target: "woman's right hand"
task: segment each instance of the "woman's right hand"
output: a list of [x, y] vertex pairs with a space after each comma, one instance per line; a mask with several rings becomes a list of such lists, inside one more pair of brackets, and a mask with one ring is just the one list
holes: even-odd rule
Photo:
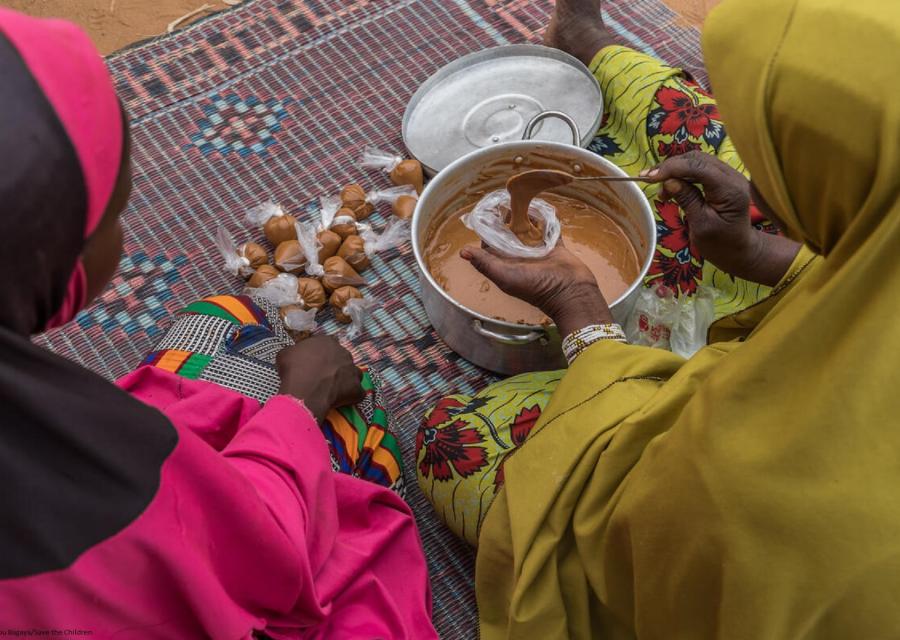
[[523, 300], [540, 309], [554, 321], [563, 336], [592, 324], [613, 322], [609, 308], [590, 269], [561, 243], [543, 259], [510, 258], [501, 255], [491, 248], [464, 247], [459, 254], [507, 294]]
[[280, 393], [301, 399], [320, 424], [330, 409], [357, 403], [363, 399], [364, 393], [361, 385], [362, 373], [354, 364], [351, 354], [334, 338], [326, 336], [312, 336], [278, 353], [276, 364], [281, 380]]
[[737, 277], [771, 286], [778, 282], [789, 267], [799, 248], [798, 244], [788, 239], [764, 233], [751, 225], [750, 212], [751, 196], [750, 181], [739, 172], [715, 157], [697, 150], [666, 160], [655, 168], [642, 173], [649, 182], [662, 183], [661, 199], [674, 199], [684, 213], [690, 240], [701, 256], [725, 272]]

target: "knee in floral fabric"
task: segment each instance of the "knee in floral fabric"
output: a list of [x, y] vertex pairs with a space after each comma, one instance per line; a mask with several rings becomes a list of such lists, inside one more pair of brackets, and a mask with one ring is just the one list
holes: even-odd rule
[[457, 395], [443, 398], [426, 415], [416, 437], [417, 473], [418, 484], [441, 518], [453, 532], [475, 547], [481, 524], [503, 482], [502, 466], [506, 457], [525, 441], [542, 414], [564, 371], [525, 374], [491, 385], [473, 397]]
[[[714, 98], [680, 70], [670, 66], [651, 56], [620, 46], [612, 46], [600, 51], [590, 66], [603, 91], [605, 108], [602, 124], [588, 148], [613, 162], [631, 176], [652, 167], [668, 158], [692, 151], [700, 151], [717, 157], [739, 171], [746, 172], [742, 162], [725, 130]], [[696, 295], [701, 287], [717, 291], [716, 311], [718, 317], [743, 309], [768, 295], [768, 287], [733, 278], [702, 258], [691, 243], [684, 215], [675, 202], [662, 202], [659, 198], [659, 184], [649, 184], [642, 187], [654, 209], [658, 232], [658, 241], [653, 261], [645, 279], [647, 287], [664, 286], [680, 297]], [[776, 228], [753, 206], [751, 210], [751, 223], [760, 229], [774, 234]]]

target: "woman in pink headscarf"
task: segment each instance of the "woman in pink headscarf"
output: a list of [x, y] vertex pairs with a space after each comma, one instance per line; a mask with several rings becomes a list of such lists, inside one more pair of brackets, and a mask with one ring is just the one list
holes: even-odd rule
[[211, 383], [179, 377], [158, 367], [144, 366], [114, 386], [88, 371], [31, 344], [29, 335], [67, 322], [109, 282], [122, 248], [118, 219], [130, 192], [127, 125], [105, 66], [85, 35], [69, 23], [37, 20], [0, 9], [0, 155], [5, 161], [0, 177], [0, 278], [4, 290], [0, 315], [0, 515], [0, 623], [3, 629], [83, 631], [99, 638], [248, 638], [261, 633], [274, 638], [433, 638], [426, 566], [411, 511], [397, 494], [384, 487], [332, 471], [328, 447], [318, 424], [332, 407], [354, 402], [362, 395], [359, 372], [348, 353], [328, 338], [309, 339], [278, 354], [279, 393], [264, 403]]

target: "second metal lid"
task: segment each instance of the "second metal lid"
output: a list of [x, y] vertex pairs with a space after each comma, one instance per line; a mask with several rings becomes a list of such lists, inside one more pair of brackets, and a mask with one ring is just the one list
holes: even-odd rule
[[[476, 149], [521, 138], [528, 122], [542, 111], [561, 111], [570, 116], [583, 134], [581, 145], [587, 146], [600, 124], [603, 111], [602, 93], [596, 79], [580, 61], [558, 50], [536, 45], [511, 45], [487, 49], [466, 56], [446, 65], [424, 82], [410, 100], [403, 118], [403, 140], [411, 155], [420, 161], [429, 173], [436, 173], [458, 158]], [[535, 128], [534, 139], [571, 143], [572, 133], [566, 123], [547, 118]]]

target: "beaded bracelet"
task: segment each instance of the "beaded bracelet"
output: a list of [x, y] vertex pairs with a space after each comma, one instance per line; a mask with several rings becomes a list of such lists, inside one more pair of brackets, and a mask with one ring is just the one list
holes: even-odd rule
[[567, 361], [571, 365], [578, 356], [589, 346], [601, 340], [611, 340], [626, 343], [627, 339], [624, 330], [619, 324], [609, 323], [591, 325], [571, 333], [564, 338], [562, 346]]

